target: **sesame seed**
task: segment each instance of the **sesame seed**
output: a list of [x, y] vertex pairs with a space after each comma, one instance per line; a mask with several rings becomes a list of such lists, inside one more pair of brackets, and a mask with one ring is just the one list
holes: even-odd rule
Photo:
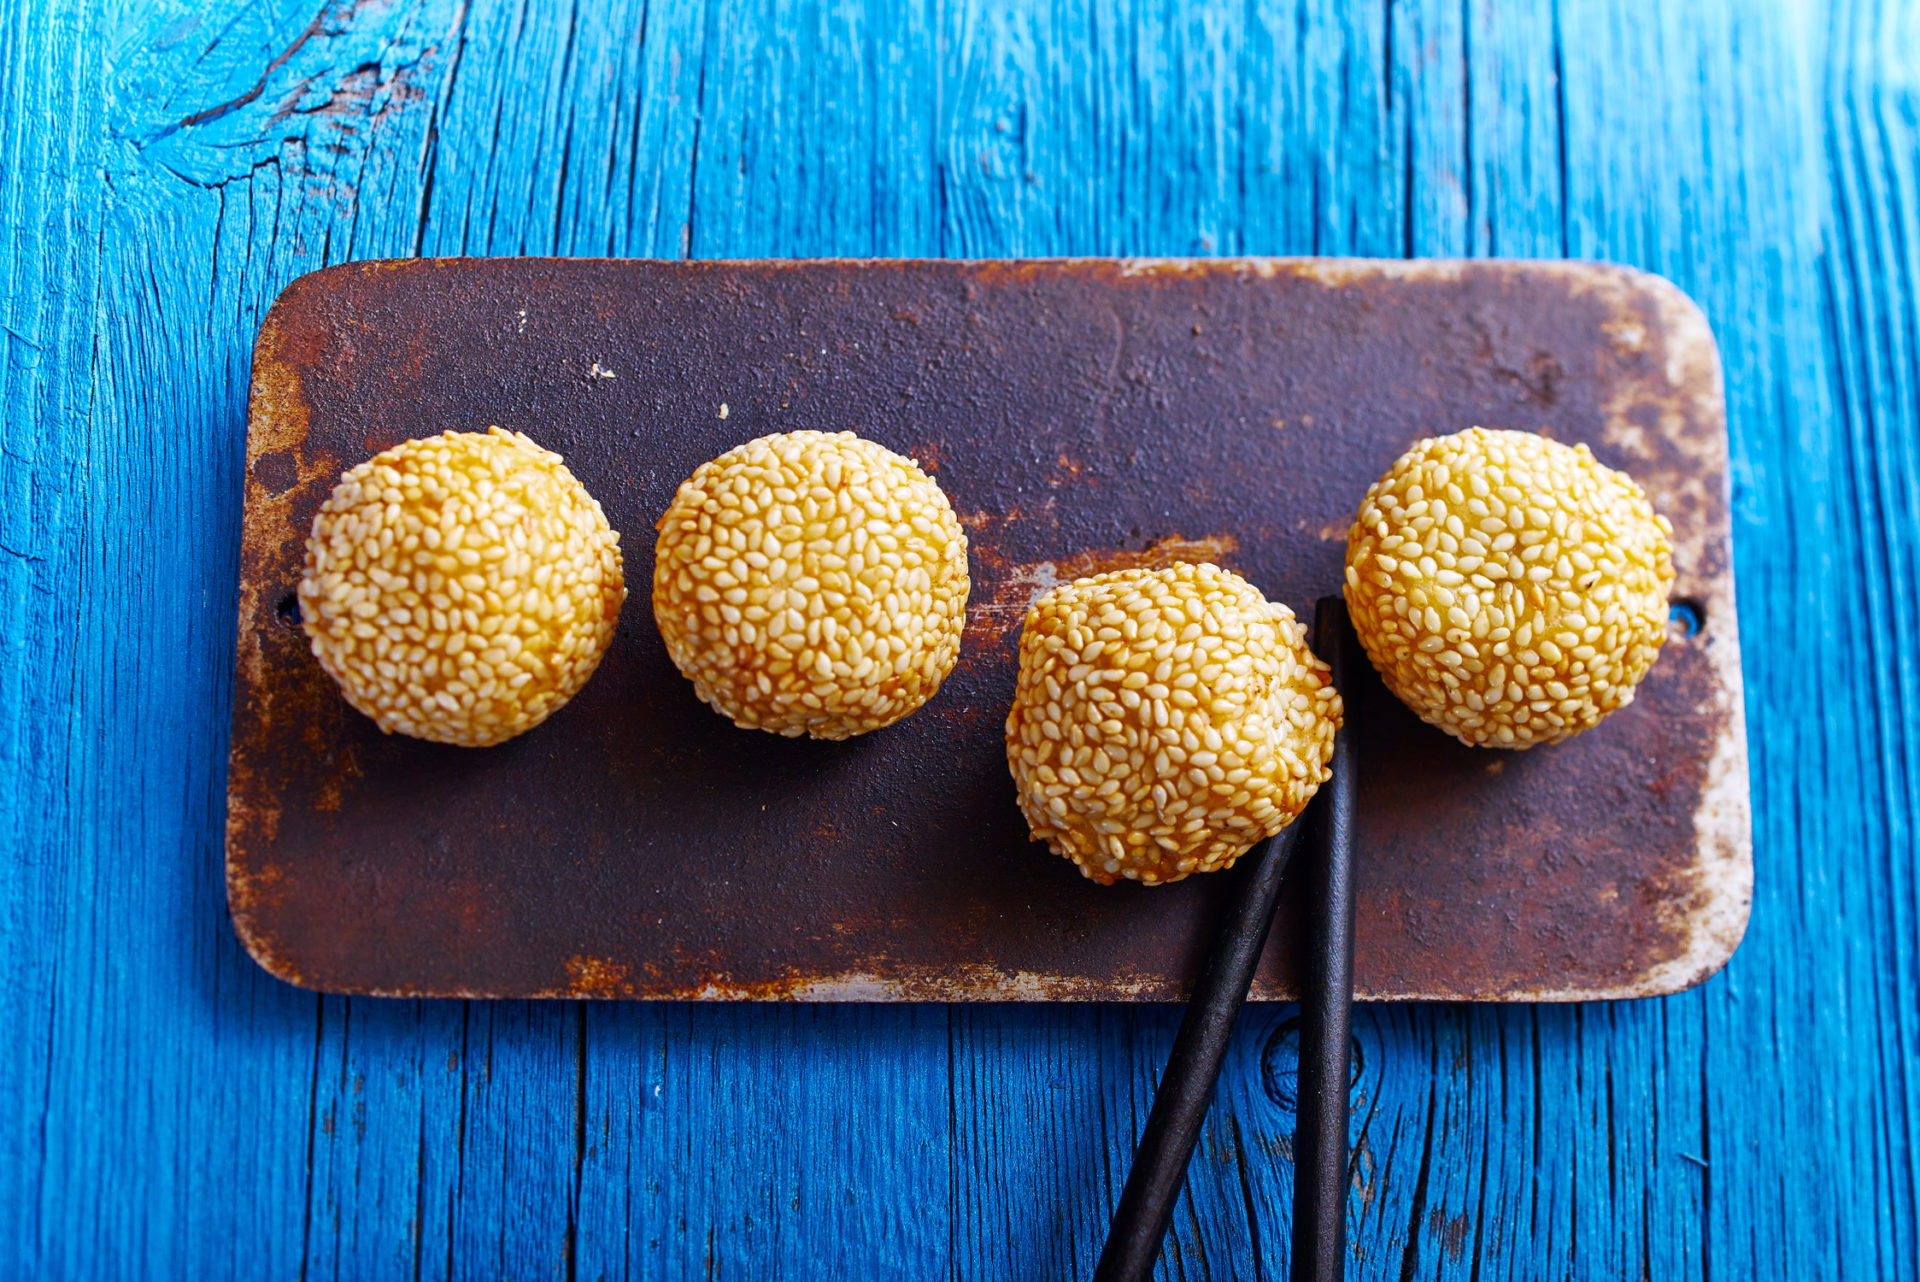
[[1154, 885], [1228, 867], [1250, 847], [1293, 821], [1325, 778], [1342, 707], [1324, 666], [1306, 647], [1304, 629], [1284, 605], [1269, 603], [1253, 585], [1216, 566], [1183, 564], [1159, 570], [1128, 569], [1057, 586], [1032, 604], [1024, 622], [1014, 704], [1006, 725], [1009, 766], [1032, 834], [1102, 885], [1126, 879]]
[[[455, 432], [404, 442], [345, 472], [313, 521], [299, 593], [304, 627], [314, 653], [350, 704], [389, 732], [467, 747], [492, 745], [532, 728], [561, 707], [591, 676], [612, 639], [625, 594], [619, 538], [595, 500], [555, 455], [522, 435], [495, 427], [484, 434]], [[539, 562], [508, 548], [508, 530], [517, 538], [531, 531], [541, 546]], [[576, 589], [551, 602], [534, 587], [558, 574]], [[431, 563], [433, 575], [406, 571]]]
[[702, 700], [743, 728], [837, 740], [881, 728], [913, 712], [935, 693], [958, 658], [969, 586], [965, 533], [937, 484], [914, 462], [849, 432], [802, 431], [760, 437], [705, 463], [682, 485], [658, 523], [652, 606], [669, 655]]
[[[1420, 716], [1468, 744], [1519, 748], [1566, 739], [1631, 701], [1634, 686], [1650, 669], [1666, 636], [1669, 593], [1674, 582], [1669, 527], [1634, 480], [1597, 462], [1585, 445], [1569, 447], [1528, 432], [1475, 429], [1418, 442], [1370, 488], [1348, 534], [1345, 594], [1359, 640], [1390, 689]], [[1428, 537], [1437, 493], [1457, 486], [1474, 521], [1456, 531], [1463, 554], [1450, 571], [1436, 552], [1410, 557], [1405, 549]]]

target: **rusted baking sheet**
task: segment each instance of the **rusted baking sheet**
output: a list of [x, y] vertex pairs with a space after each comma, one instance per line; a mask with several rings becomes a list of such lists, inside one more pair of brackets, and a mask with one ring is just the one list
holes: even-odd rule
[[[1513, 754], [1467, 749], [1413, 719], [1368, 676], [1347, 692], [1361, 750], [1357, 989], [1370, 998], [1568, 999], [1669, 993], [1721, 966], [1744, 930], [1751, 882], [1745, 743], [1728, 531], [1726, 437], [1717, 350], [1698, 310], [1665, 281], [1617, 268], [1577, 264], [1329, 261], [740, 262], [445, 260], [345, 265], [298, 279], [271, 310], [257, 342], [249, 437], [226, 867], [235, 925], [260, 964], [291, 982], [330, 991], [400, 995], [861, 999], [1172, 999], [1185, 993], [1232, 872], [1162, 888], [1098, 887], [1027, 839], [1002, 754], [1023, 609], [1048, 584], [1107, 567], [1201, 558], [1229, 565], [1302, 614], [1341, 583], [1344, 532], [1367, 484], [1416, 437], [1484, 423], [1581, 441], [1643, 482], [1676, 528], [1679, 591], [1703, 626], [1672, 639], [1633, 707], [1566, 745]], [[341, 469], [408, 437], [498, 423], [561, 451], [622, 532], [631, 595], [615, 646], [584, 693], [541, 728], [507, 745], [478, 752], [387, 737], [342, 702], [310, 656], [292, 606], [306, 529]], [[960, 665], [930, 705], [892, 729], [844, 743], [797, 742], [735, 729], [700, 704], [666, 658], [648, 607], [654, 521], [695, 465], [755, 435], [798, 428], [853, 429], [924, 462], [970, 531], [974, 596]], [[1257, 998], [1290, 993], [1290, 903], [1255, 987]]]

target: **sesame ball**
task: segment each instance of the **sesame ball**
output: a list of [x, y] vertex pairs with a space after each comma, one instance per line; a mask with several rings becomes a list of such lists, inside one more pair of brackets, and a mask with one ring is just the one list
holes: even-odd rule
[[347, 471], [314, 518], [299, 595], [304, 626], [314, 654], [351, 704], [388, 732], [461, 746], [491, 746], [537, 725], [566, 702], [590, 677], [612, 639], [625, 595], [619, 539], [599, 505], [554, 455], [521, 434], [491, 427], [486, 434], [454, 432], [404, 442]]
[[969, 584], [965, 535], [942, 491], [915, 462], [847, 432], [802, 431], [758, 437], [701, 466], [683, 483], [659, 523], [653, 586], [654, 613], [669, 655], [706, 703], [742, 727], [835, 741], [884, 727], [908, 715], [932, 697], [955, 663], [962, 635]]
[[1102, 885], [1124, 878], [1153, 885], [1227, 867], [1249, 848], [1294, 821], [1325, 778], [1343, 708], [1326, 666], [1307, 649], [1304, 629], [1285, 605], [1268, 602], [1249, 582], [1211, 564], [1182, 564], [1157, 570], [1133, 567], [1056, 587], [1033, 603], [1025, 619], [1014, 703], [1006, 725], [1009, 763], [1032, 834]]
[[1665, 640], [1673, 575], [1669, 526], [1632, 479], [1597, 462], [1584, 444], [1570, 447], [1531, 433], [1478, 428], [1418, 442], [1370, 488], [1347, 538], [1346, 596], [1357, 635], [1390, 690], [1424, 719], [1470, 745], [1522, 748], [1564, 740], [1629, 702]]

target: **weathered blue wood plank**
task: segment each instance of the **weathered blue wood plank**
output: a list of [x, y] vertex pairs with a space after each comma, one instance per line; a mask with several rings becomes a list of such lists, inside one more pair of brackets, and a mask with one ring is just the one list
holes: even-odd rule
[[[55, 1015], [61, 921], [71, 882], [63, 867], [75, 820], [66, 767], [77, 722], [72, 710], [79, 651], [75, 591], [83, 549], [79, 519], [86, 453], [83, 423], [91, 397], [102, 185], [84, 167], [103, 125], [93, 88], [100, 78], [99, 13], [85, 10], [30, 24], [18, 3], [0, 8], [0, 254], [1, 322], [0, 413], [0, 816], [6, 835], [0, 864], [0, 941], [7, 955], [0, 994], [7, 1050], [0, 1054], [0, 1271], [22, 1272], [25, 1261], [42, 1257], [65, 1218], [43, 1195], [53, 1138], [47, 1125], [52, 1076], [66, 1051]], [[56, 112], [71, 122], [65, 134], [54, 137], [42, 122]]]
[[[1827, 12], [1754, 0], [1647, 8], [1607, 0], [1213, 4], [555, 3], [145, 3], [122, 15], [72, 0], [0, 6], [0, 178], [8, 413], [0, 428], [0, 1016], [16, 1034], [0, 1062], [0, 1276], [1047, 1276], [1087, 1270], [1176, 1023], [1172, 1011], [1070, 1008], [765, 1009], [390, 1003], [314, 998], [266, 980], [236, 947], [223, 916], [219, 856], [240, 438], [252, 330], [286, 280], [329, 261], [398, 254], [1541, 253], [1617, 258], [1670, 274], [1706, 306], [1726, 356], [1755, 789], [1757, 896], [1748, 943], [1721, 978], [1666, 1001], [1569, 1008], [1371, 1008], [1356, 1021], [1356, 1277], [1920, 1276], [1913, 1155], [1920, 1137], [1920, 1016], [1913, 817], [1920, 800], [1920, 627], [1914, 546], [1920, 501], [1920, 5], [1859, 0]], [[1248, 1013], [1176, 1218], [1163, 1277], [1280, 1276], [1291, 1190], [1290, 1007]]]
[[931, 1269], [947, 1249], [953, 1184], [947, 1009], [937, 1006], [854, 1008], [630, 1007], [599, 1005], [588, 1007], [578, 1277], [807, 1276], [912, 1277]]
[[[56, 732], [28, 773], [50, 772], [51, 788], [7, 803], [8, 816], [55, 820], [15, 855], [42, 898], [6, 951], [38, 960], [6, 987], [34, 1008], [11, 1027], [32, 1030], [47, 1054], [27, 1105], [39, 1154], [5, 1178], [9, 1207], [29, 1206], [38, 1221], [15, 1242], [51, 1272], [156, 1272], [183, 1266], [192, 1243], [155, 1227], [184, 1218], [193, 1190], [211, 1174], [230, 1176], [229, 1159], [259, 1160], [259, 1185], [278, 1194], [281, 1221], [299, 1222], [298, 1156], [279, 1160], [278, 1141], [253, 1133], [217, 1156], [195, 1140], [250, 1090], [249, 1074], [221, 1075], [216, 1066], [253, 1021], [227, 1003], [258, 983], [239, 966], [194, 953], [215, 939], [193, 928], [217, 909], [222, 889], [209, 861], [220, 811], [219, 784], [196, 760], [216, 751], [223, 682], [213, 662], [174, 665], [174, 655], [208, 648], [224, 584], [219, 486], [232, 483], [232, 469], [207, 460], [206, 391], [229, 403], [233, 368], [182, 362], [180, 349], [148, 324], [177, 275], [150, 270], [143, 241], [125, 236], [130, 218], [103, 202], [100, 154], [108, 114], [99, 100], [108, 35], [99, 13], [10, 16], [6, 29], [49, 41], [12, 67], [13, 85], [53, 91], [40, 111], [25, 106], [22, 142], [44, 180], [19, 190], [25, 218], [46, 228], [87, 226], [87, 243], [56, 235], [13, 259], [43, 281], [9, 303], [74, 307], [83, 323], [51, 348], [57, 367], [74, 371], [81, 397], [26, 421], [19, 460], [49, 449], [74, 461], [72, 473], [41, 472], [41, 483], [71, 484], [71, 507], [26, 512], [61, 557], [44, 587], [61, 616], [52, 636], [25, 635], [9, 712]], [[141, 367], [178, 384], [193, 406], [166, 438], [133, 430], [113, 389]], [[296, 1240], [264, 1220], [255, 1249], [297, 1263]], [[206, 1019], [190, 1041], [170, 1037], [173, 1021], [188, 1010]], [[143, 1161], [115, 1147], [128, 1132], [154, 1147]], [[215, 1268], [228, 1252], [211, 1238], [200, 1258]], [[134, 290], [117, 289], [131, 262], [142, 268]], [[118, 655], [100, 642], [124, 618]], [[252, 1067], [272, 1071], [278, 1057], [270, 1044]], [[286, 1097], [304, 1115], [298, 1089]], [[271, 1017], [254, 1026], [271, 1038]]]
[[[1920, 1079], [1912, 1050], [1920, 1040], [1920, 1012], [1911, 994], [1918, 969], [1914, 819], [1920, 798], [1920, 760], [1912, 736], [1920, 708], [1920, 621], [1916, 621], [1914, 531], [1920, 519], [1920, 85], [1914, 79], [1912, 51], [1920, 39], [1920, 12], [1879, 7], [1836, 15], [1831, 37], [1825, 119], [1835, 209], [1823, 268], [1828, 332], [1846, 454], [1847, 494], [1857, 514], [1859, 575], [1855, 609], [1864, 626], [1849, 630], [1871, 664], [1858, 730], [1870, 759], [1865, 768], [1868, 847], [1887, 851], [1857, 890], [1855, 921], [1871, 927], [1849, 937], [1845, 960], [1850, 997], [1844, 1014], [1859, 1027], [1838, 1070], [1848, 1075], [1853, 1117], [1866, 1119], [1849, 1138], [1853, 1168], [1876, 1199], [1914, 1200], [1916, 1139], [1920, 1139]], [[1912, 1218], [1886, 1217], [1873, 1224], [1870, 1259], [1885, 1273], [1904, 1267], [1917, 1253]], [[1870, 973], [1890, 976], [1894, 984], [1865, 982]]]

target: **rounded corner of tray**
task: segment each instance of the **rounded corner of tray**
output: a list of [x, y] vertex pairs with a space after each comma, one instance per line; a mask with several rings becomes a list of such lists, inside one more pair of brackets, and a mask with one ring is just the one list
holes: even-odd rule
[[308, 991], [324, 991], [322, 987], [297, 969], [288, 959], [252, 912], [241, 909], [235, 902], [234, 870], [230, 862], [228, 876], [229, 908], [233, 931], [250, 959], [271, 977], [291, 986]]

